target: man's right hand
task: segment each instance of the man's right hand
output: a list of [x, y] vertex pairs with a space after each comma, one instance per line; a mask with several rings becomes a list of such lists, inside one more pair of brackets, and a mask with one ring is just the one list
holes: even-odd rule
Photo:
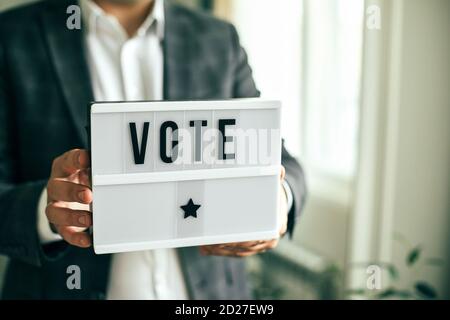
[[53, 160], [51, 175], [47, 185], [47, 200], [46, 215], [51, 225], [53, 230], [55, 230], [62, 236], [64, 240], [73, 245], [84, 248], [90, 247], [92, 242], [90, 235], [84, 231], [92, 225], [92, 215], [89, 209], [89, 205], [92, 201], [92, 192], [90, 188], [89, 173], [89, 168], [90, 164], [89, 155], [86, 150], [75, 149], [65, 153]]

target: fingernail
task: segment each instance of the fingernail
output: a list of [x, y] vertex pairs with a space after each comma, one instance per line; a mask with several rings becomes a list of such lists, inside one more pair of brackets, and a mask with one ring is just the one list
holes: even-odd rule
[[78, 194], [79, 199], [83, 202], [86, 201], [86, 195], [85, 191], [80, 191]]
[[80, 166], [81, 166], [81, 153], [79, 152], [77, 156], [77, 165]]
[[78, 219], [78, 221], [81, 225], [86, 226], [87, 224], [87, 220], [86, 216], [80, 216]]

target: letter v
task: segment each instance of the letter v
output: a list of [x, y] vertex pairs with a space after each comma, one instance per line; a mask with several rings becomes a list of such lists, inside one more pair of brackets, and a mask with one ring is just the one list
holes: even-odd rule
[[138, 142], [136, 126], [136, 123], [129, 123], [132, 144], [134, 157], [134, 161], [136, 165], [144, 164], [147, 144], [149, 127], [150, 123], [149, 122], [145, 122], [143, 128], [143, 130], [141, 142], [141, 146], [139, 149]]

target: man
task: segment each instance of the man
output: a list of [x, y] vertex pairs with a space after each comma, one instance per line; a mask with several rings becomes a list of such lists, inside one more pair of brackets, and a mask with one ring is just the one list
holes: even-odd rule
[[[162, 99], [182, 100], [203, 99], [221, 99], [258, 96], [245, 53], [241, 47], [235, 29], [229, 24], [161, 0], [83, 0], [79, 2], [58, 0], [42, 2], [0, 14], [0, 252], [10, 257], [3, 293], [3, 298], [61, 299], [241, 299], [250, 297], [245, 272], [244, 258], [276, 247], [278, 239], [173, 250], [158, 250], [110, 255], [95, 255], [91, 247], [92, 241], [86, 230], [93, 223], [88, 204], [93, 200], [88, 178], [89, 156], [85, 148], [86, 137], [84, 131], [86, 107], [90, 101]], [[301, 167], [283, 147], [282, 160], [285, 170], [281, 174], [280, 234], [291, 233], [304, 202], [305, 189]], [[80, 30], [67, 28], [67, 7], [76, 4], [82, 8], [83, 24]], [[66, 284], [71, 265], [81, 272], [81, 286], [74, 288]]]

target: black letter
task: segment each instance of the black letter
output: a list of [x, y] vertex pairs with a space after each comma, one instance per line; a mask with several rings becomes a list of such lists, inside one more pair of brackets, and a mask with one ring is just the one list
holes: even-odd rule
[[[178, 148], [175, 153], [173, 151], [178, 144], [178, 127], [176, 123], [172, 121], [166, 121], [161, 125], [160, 132], [160, 154], [161, 160], [165, 163], [173, 163], [178, 157]], [[167, 131], [168, 127], [172, 129], [172, 154], [169, 158], [167, 155], [166, 144], [167, 135]]]
[[195, 127], [195, 134], [194, 132], [195, 138], [195, 144], [194, 142], [195, 150], [195, 161], [198, 162], [202, 161], [202, 144], [201, 133], [202, 127], [206, 127], [207, 125], [207, 121], [205, 120], [198, 120], [194, 121], [190, 121], [190, 127]]
[[149, 127], [150, 122], [145, 122], [144, 124], [142, 137], [141, 142], [141, 148], [139, 149], [137, 136], [136, 123], [129, 123], [130, 130], [133, 149], [134, 156], [134, 160], [136, 165], [144, 164], [145, 157], [147, 144], [148, 135]]
[[219, 129], [220, 133], [219, 138], [219, 160], [224, 160], [235, 159], [235, 153], [225, 154], [224, 149], [225, 151], [225, 143], [227, 142], [231, 142], [233, 141], [233, 137], [229, 136], [225, 136], [225, 126], [230, 125], [235, 125], [236, 121], [235, 119], [220, 119], [219, 122]]

